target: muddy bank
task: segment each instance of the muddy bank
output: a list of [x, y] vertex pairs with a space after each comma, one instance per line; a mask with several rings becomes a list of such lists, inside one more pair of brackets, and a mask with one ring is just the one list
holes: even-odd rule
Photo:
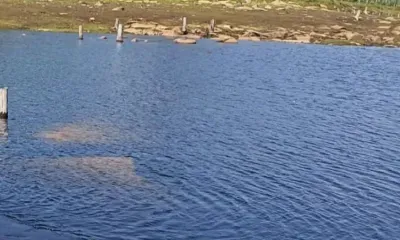
[[[53, 0], [34, 1], [6, 0], [0, 2], [0, 28], [15, 29], [24, 29], [48, 31], [77, 31], [77, 26], [83, 24], [87, 32], [112, 32], [115, 18], [120, 18], [121, 22], [127, 23], [126, 27], [127, 33], [150, 35], [166, 35], [165, 30], [170, 31], [181, 25], [181, 17], [185, 15], [188, 19], [190, 34], [205, 37], [207, 27], [211, 19], [216, 19], [216, 35], [210, 36], [218, 39], [222, 35], [227, 35], [237, 40], [261, 41], [265, 40], [330, 44], [396, 46], [400, 46], [400, 23], [396, 13], [390, 12], [384, 13], [361, 6], [352, 6], [341, 3], [334, 5], [315, 4], [300, 2], [286, 2], [277, 0], [272, 2], [247, 0], [242, 2], [230, 1], [210, 1], [206, 0], [169, 2], [152, 0], [100, 1], [89, 0], [85, 1]], [[164, 27], [163, 31], [157, 31], [157, 27], [142, 29], [130, 26], [137, 23], [151, 24]]]

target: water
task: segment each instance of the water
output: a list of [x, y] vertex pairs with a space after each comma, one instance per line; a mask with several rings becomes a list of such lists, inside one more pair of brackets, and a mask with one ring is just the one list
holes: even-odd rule
[[[126, 43], [117, 46], [112, 35], [107, 41], [98, 40], [96, 35], [87, 35], [83, 42], [78, 42], [74, 34], [29, 33], [23, 37], [20, 32], [0, 32], [0, 85], [9, 86], [9, 106], [8, 137], [0, 141], [0, 217], [0, 235], [8, 239], [21, 239], [18, 233], [29, 239], [182, 239], [394, 239], [400, 235], [400, 114], [400, 88], [398, 83], [400, 51], [394, 49], [339, 47], [269, 43], [241, 43], [237, 45], [220, 45], [206, 40], [192, 46], [176, 45], [166, 40], [154, 38], [148, 43]], [[46, 139], [46, 132], [73, 128], [81, 135], [70, 141], [56, 138]]]

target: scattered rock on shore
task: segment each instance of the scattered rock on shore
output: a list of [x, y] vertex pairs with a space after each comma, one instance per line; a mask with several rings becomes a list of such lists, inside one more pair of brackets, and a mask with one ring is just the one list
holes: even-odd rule
[[180, 44], [196, 44], [196, 40], [195, 39], [183, 38], [178, 38], [174, 40], [175, 43]]
[[111, 10], [113, 11], [124, 11], [124, 7], [116, 7]]

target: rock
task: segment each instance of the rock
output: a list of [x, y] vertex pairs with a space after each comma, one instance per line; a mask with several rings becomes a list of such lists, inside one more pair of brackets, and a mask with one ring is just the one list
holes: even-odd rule
[[397, 21], [394, 17], [389, 17], [385, 18], [385, 20], [392, 22]]
[[271, 8], [273, 7], [269, 5], [265, 5], [264, 8], [264, 9], [269, 10], [273, 9]]
[[136, 35], [143, 35], [143, 31], [142, 29], [128, 28], [129, 29], [124, 29], [124, 32]]
[[306, 35], [297, 35], [295, 36], [295, 40], [296, 40], [300, 43], [310, 43], [311, 37], [309, 34], [304, 34]]
[[287, 3], [279, 0], [275, 0], [269, 4], [272, 4], [270, 5], [277, 6], [283, 6], [287, 5]]
[[232, 31], [232, 26], [227, 24], [220, 24], [222, 25], [218, 25], [218, 29], [219, 28], [230, 31], [231, 29]]
[[162, 36], [167, 37], [173, 37], [171, 38], [176, 37], [180, 35], [175, 32], [176, 31], [170, 30], [163, 30], [161, 33]]
[[187, 38], [190, 39], [201, 39], [201, 36], [193, 34], [188, 34], [184, 36]]
[[202, 0], [198, 1], [198, 4], [211, 4], [211, 1], [205, 0]]
[[194, 39], [180, 38], [178, 38], [174, 40], [175, 43], [180, 44], [196, 44], [196, 40]]
[[258, 37], [252, 37], [244, 36], [240, 36], [239, 39], [239, 41], [251, 41], [258, 42], [262, 40]]
[[254, 9], [251, 7], [246, 6], [242, 6], [240, 7], [236, 7], [235, 10], [237, 10], [250, 11]]
[[94, 22], [95, 20], [95, 18], [94, 17], [90, 17], [89, 20], [89, 22]]
[[157, 32], [153, 30], [143, 30], [143, 35], [150, 36], [154, 36], [159, 35], [158, 32]]
[[138, 42], [138, 39], [134, 38], [130, 41], [133, 42]]
[[215, 5], [220, 5], [224, 6], [228, 8], [234, 8], [235, 6], [231, 3], [228, 1], [216, 1], [218, 2], [213, 2], [210, 4]]
[[381, 41], [381, 37], [379, 36], [369, 35], [365, 37], [365, 40], [371, 43], [380, 43]]
[[318, 5], [321, 7], [319, 8], [327, 9], [328, 7], [326, 5], [322, 4]]
[[400, 35], [400, 26], [397, 26], [393, 28], [391, 32], [392, 32], [392, 34], [396, 35]]
[[130, 28], [141, 29], [155, 29], [157, 28], [157, 24], [153, 24], [137, 23], [132, 23], [131, 25], [130, 23]]
[[313, 39], [324, 39], [328, 37], [326, 36], [328, 35], [319, 33], [313, 32], [311, 32], [310, 35]]
[[382, 39], [384, 43], [389, 44], [394, 44], [394, 37], [383, 37]]
[[268, 39], [283, 39], [287, 38], [288, 34], [288, 31], [286, 29], [282, 28], [283, 29], [279, 29], [275, 31], [271, 31], [271, 32], [264, 34], [266, 35]]
[[269, 11], [267, 9], [258, 7], [258, 6], [254, 7], [253, 6], [253, 10], [260, 11]]
[[325, 25], [320, 25], [322, 26], [317, 27], [317, 30], [322, 31], [330, 31], [331, 29], [331, 28]]
[[334, 25], [330, 27], [330, 29], [335, 30], [343, 30], [347, 29], [343, 26], [338, 25]]
[[63, 12], [58, 14], [61, 16], [69, 15], [67, 14], [69, 13], [65, 13]]
[[391, 22], [390, 21], [380, 20], [379, 19], [379, 24], [391, 24]]
[[353, 32], [349, 31], [345, 31], [334, 35], [334, 38], [337, 39], [341, 39], [352, 40], [352, 39], [355, 34]]
[[224, 41], [222, 42], [224, 43], [235, 44], [239, 42], [234, 38], [230, 37], [232, 38], [227, 39]]
[[97, 2], [93, 5], [96, 7], [102, 7], [104, 4], [100, 1]]
[[379, 26], [378, 29], [385, 29], [386, 30], [391, 28], [391, 26]]
[[305, 9], [308, 10], [318, 10], [318, 7], [314, 6], [306, 6]]
[[226, 40], [231, 38], [230, 36], [226, 35], [217, 35], [219, 36], [215, 38], [211, 38], [211, 39], [216, 41], [219, 42], [225, 42]]
[[124, 11], [125, 10], [124, 7], [116, 7], [111, 10], [113, 11]]
[[104, 40], [108, 39], [107, 38], [106, 36], [102, 36], [100, 37], [99, 38], [99, 39]]

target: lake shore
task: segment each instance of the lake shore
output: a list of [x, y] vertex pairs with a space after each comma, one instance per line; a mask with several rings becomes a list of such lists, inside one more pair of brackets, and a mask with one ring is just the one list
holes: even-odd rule
[[[83, 1], [57, 0], [35, 1], [6, 0], [0, 2], [0, 29], [22, 29], [40, 31], [76, 32], [79, 25], [84, 25], [85, 32], [93, 32], [106, 33], [114, 31], [113, 27], [116, 17], [125, 24], [126, 31], [132, 34], [143, 35], [171, 35], [164, 32], [173, 30], [180, 26], [183, 16], [187, 16], [189, 33], [196, 35], [204, 36], [210, 20], [215, 19], [217, 24], [215, 37], [228, 36], [241, 40], [260, 41], [267, 40], [291, 42], [342, 45], [383, 46], [393, 47], [400, 46], [400, 23], [396, 13], [382, 8], [378, 11], [373, 8], [369, 9], [361, 5], [357, 6], [341, 4], [336, 5], [328, 4], [309, 4], [278, 1], [268, 2], [253, 2], [249, 0], [245, 2], [217, 1], [212, 2], [207, 0], [191, 1], [160, 2], [155, 0], [97, 1], [91, 0]], [[179, 31], [172, 34], [179, 37]]]

